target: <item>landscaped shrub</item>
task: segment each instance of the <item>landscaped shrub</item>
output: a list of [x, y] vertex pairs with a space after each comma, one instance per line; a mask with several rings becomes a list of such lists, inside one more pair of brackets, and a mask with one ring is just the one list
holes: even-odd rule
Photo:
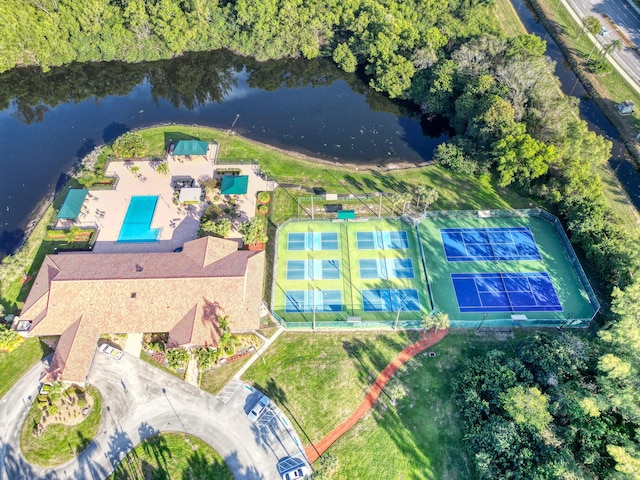
[[82, 408], [86, 407], [88, 402], [87, 402], [86, 398], [78, 398], [77, 403], [78, 406]]
[[181, 368], [185, 368], [189, 359], [189, 352], [182, 348], [173, 348], [166, 351], [166, 358], [168, 367], [174, 370]]
[[270, 193], [266, 191], [263, 191], [258, 193], [257, 198], [260, 203], [269, 203], [271, 199], [271, 197]]
[[55, 405], [52, 405], [48, 408], [48, 412], [50, 416], [51, 416], [55, 415], [59, 413], [59, 407]]
[[258, 206], [257, 209], [260, 214], [264, 215], [268, 214], [269, 210], [268, 206], [263, 204]]
[[204, 220], [217, 221], [223, 214], [223, 210], [216, 205], [215, 204], [211, 204], [205, 211], [202, 218], [204, 222]]
[[10, 352], [14, 350], [24, 342], [24, 338], [14, 330], [12, 330], [6, 325], [0, 325], [0, 351]]
[[114, 141], [112, 148], [114, 155], [119, 158], [138, 158], [143, 156], [147, 153], [148, 146], [140, 134], [136, 132], [127, 132]]
[[231, 220], [227, 218], [224, 218], [216, 222], [210, 221], [202, 221], [201, 226], [200, 236], [214, 236], [222, 238], [226, 238], [229, 234], [231, 230], [232, 224]]

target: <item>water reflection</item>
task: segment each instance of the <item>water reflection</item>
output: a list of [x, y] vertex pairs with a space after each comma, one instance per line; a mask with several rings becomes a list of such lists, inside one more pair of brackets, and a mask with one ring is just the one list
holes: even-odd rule
[[439, 119], [426, 122], [411, 104], [393, 101], [369, 88], [362, 78], [342, 71], [326, 60], [281, 60], [262, 63], [224, 51], [188, 54], [172, 60], [135, 64], [113, 63], [76, 64], [44, 73], [34, 68], [17, 69], [0, 76], [0, 144], [4, 145], [0, 165], [0, 254], [14, 247], [35, 205], [48, 193], [52, 193], [60, 174], [69, 171], [76, 161], [98, 144], [110, 141], [126, 131], [161, 123], [196, 124], [228, 129], [237, 117], [234, 130], [255, 140], [318, 157], [343, 162], [369, 164], [404, 162], [418, 163], [430, 159], [434, 148], [448, 137], [447, 123]]

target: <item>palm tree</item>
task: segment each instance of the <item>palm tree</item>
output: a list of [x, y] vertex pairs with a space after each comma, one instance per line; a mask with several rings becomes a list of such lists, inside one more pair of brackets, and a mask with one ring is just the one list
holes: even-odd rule
[[404, 214], [404, 210], [406, 206], [406, 203], [410, 202], [412, 198], [412, 195], [408, 192], [405, 192], [401, 193], [395, 193], [392, 197], [393, 211], [395, 215], [396, 205], [397, 205], [401, 203], [403, 207], [402, 213]]
[[218, 317], [218, 327], [219, 331], [221, 334], [229, 331], [229, 315], [225, 315], [223, 316]]
[[612, 54], [619, 51], [623, 49], [623, 44], [621, 40], [620, 39], [616, 39], [611, 42], [604, 47], [603, 53], [603, 57], [607, 54], [611, 55]]
[[450, 324], [450, 320], [447, 314], [439, 312], [435, 314], [427, 314], [422, 317], [421, 322], [422, 327], [425, 333], [431, 329], [435, 329], [435, 333], [436, 332], [441, 329], [445, 329], [449, 328]]
[[419, 208], [423, 196], [427, 194], [428, 188], [426, 185], [420, 185], [414, 189], [414, 194], [417, 198], [416, 207]]
[[428, 209], [430, 205], [437, 201], [439, 195], [436, 189], [430, 188], [432, 189], [428, 189], [425, 195], [423, 213]]

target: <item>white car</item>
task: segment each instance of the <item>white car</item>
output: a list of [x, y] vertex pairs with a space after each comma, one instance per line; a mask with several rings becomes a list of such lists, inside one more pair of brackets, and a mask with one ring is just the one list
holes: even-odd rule
[[263, 395], [261, 395], [257, 402], [253, 407], [247, 414], [249, 419], [253, 422], [257, 420], [264, 411], [270, 402], [269, 398]]
[[100, 352], [117, 360], [119, 360], [123, 355], [123, 351], [117, 348], [105, 343], [100, 346], [99, 349]]
[[303, 465], [295, 469], [282, 474], [282, 480], [294, 480], [308, 478], [310, 471], [306, 465]]

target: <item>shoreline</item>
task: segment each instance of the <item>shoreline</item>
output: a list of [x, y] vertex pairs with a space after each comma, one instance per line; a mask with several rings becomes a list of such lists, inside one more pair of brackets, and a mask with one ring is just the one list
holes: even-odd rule
[[[418, 169], [434, 163], [427, 161], [421, 163], [405, 162], [391, 162], [387, 164], [380, 163], [368, 165], [340, 162], [312, 156], [293, 150], [289, 150], [249, 138], [232, 130], [226, 131], [206, 125], [194, 124], [189, 125], [164, 122], [130, 130], [136, 132], [165, 126], [184, 127], [195, 127], [209, 130], [232, 137], [236, 137], [242, 140], [284, 155], [306, 162], [325, 165], [340, 169], [359, 171], [385, 171]], [[88, 160], [97, 155], [108, 144], [104, 143], [96, 146], [81, 159], [77, 160], [70, 171], [62, 173], [68, 177], [67, 182], [62, 186], [59, 192], [54, 191], [46, 194], [36, 205], [32, 211], [18, 227], [23, 226], [24, 236], [9, 255], [14, 255], [24, 247], [31, 234], [37, 225], [44, 217], [45, 212], [53, 203], [58, 195], [78, 171], [86, 164]]]

